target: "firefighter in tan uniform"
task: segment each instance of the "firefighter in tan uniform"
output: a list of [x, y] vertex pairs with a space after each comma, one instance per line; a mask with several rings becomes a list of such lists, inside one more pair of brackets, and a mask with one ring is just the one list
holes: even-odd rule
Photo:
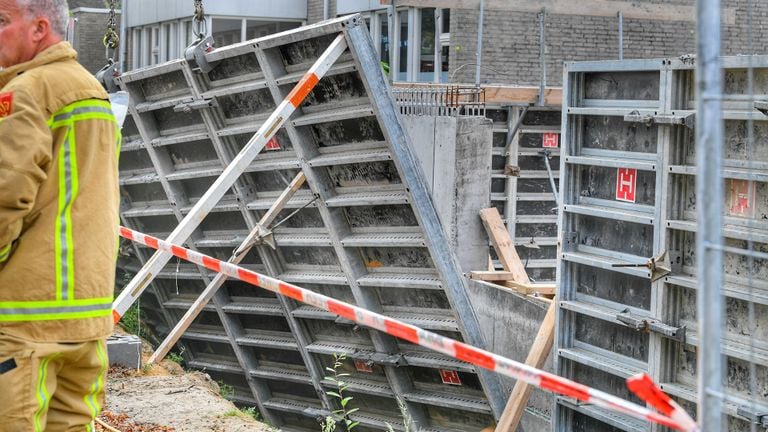
[[118, 230], [118, 176], [117, 157], [121, 138], [106, 94], [96, 80], [76, 62], [76, 52], [62, 39], [68, 20], [67, 0], [0, 0], [0, 187], [0, 431], [93, 431], [93, 420], [104, 404], [104, 383], [108, 366], [105, 338], [112, 332], [111, 315]]

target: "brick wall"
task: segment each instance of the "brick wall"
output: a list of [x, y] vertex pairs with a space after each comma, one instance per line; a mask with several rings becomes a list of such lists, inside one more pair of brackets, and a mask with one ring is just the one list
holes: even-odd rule
[[[527, 85], [536, 85], [540, 82], [539, 25], [537, 14], [494, 10], [485, 12], [481, 82]], [[574, 61], [618, 59], [618, 21], [616, 17], [573, 16], [548, 14], [546, 18], [545, 33], [548, 60], [547, 65], [547, 84], [561, 86], [563, 61]], [[655, 21], [624, 18], [624, 58], [674, 57], [696, 52], [695, 35], [695, 21]], [[725, 25], [723, 31], [723, 44], [724, 56], [748, 53], [750, 32], [753, 40], [751, 53], [768, 54], [768, 46], [762, 43], [768, 35], [768, 2], [741, 0], [724, 0], [724, 6], [736, 10], [735, 25]], [[478, 10], [457, 9], [452, 11], [450, 72], [453, 82], [474, 82], [476, 53]], [[635, 0], [639, 3], [661, 3], [694, 6], [696, 0]], [[751, 33], [747, 23], [750, 2], [753, 23]]]
[[[105, 13], [89, 13], [79, 12], [72, 15], [77, 19], [75, 26], [74, 41], [73, 45], [78, 54], [78, 61], [88, 70], [93, 73], [97, 72], [106, 64], [105, 51], [103, 44], [103, 38], [106, 28], [106, 21], [109, 16]], [[120, 19], [119, 14], [117, 17], [117, 22], [119, 27]], [[115, 30], [119, 33], [119, 28]]]

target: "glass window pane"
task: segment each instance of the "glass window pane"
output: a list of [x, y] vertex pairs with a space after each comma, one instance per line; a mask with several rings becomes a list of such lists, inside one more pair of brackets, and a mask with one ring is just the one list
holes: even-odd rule
[[379, 44], [380, 60], [384, 68], [385, 72], [389, 73], [390, 52], [389, 45], [389, 27], [388, 18], [386, 14], [378, 14], [377, 17], [380, 22], [380, 33]]
[[445, 8], [447, 9], [442, 9], [442, 14], [441, 12], [442, 20], [442, 33], [450, 33], [450, 9]]
[[408, 52], [408, 31], [409, 25], [408, 21], [409, 15], [408, 11], [398, 11], [400, 25], [399, 32], [399, 68], [397, 76], [397, 81], [407, 81], [408, 59], [409, 61]]
[[420, 11], [421, 17], [420, 21], [421, 33], [419, 48], [419, 64], [418, 81], [424, 82], [427, 81], [433, 81], [434, 77], [435, 63], [435, 8], [425, 8]]
[[280, 32], [296, 28], [300, 26], [300, 23], [296, 22], [286, 22], [264, 21], [248, 20], [246, 30], [246, 40], [254, 39]]
[[221, 47], [237, 43], [241, 41], [241, 33], [242, 21], [238, 19], [222, 19], [214, 18], [212, 21], [212, 34], [214, 41], [216, 47]]
[[162, 60], [160, 60], [164, 62], [171, 59], [173, 55], [171, 52], [172, 47], [171, 40], [171, 24], [163, 24]]
[[190, 46], [195, 39], [195, 38], [193, 30], [192, 21], [184, 21], [185, 46]]
[[449, 60], [450, 46], [443, 46], [441, 53], [441, 61], [442, 65], [440, 77], [440, 82], [448, 82]]

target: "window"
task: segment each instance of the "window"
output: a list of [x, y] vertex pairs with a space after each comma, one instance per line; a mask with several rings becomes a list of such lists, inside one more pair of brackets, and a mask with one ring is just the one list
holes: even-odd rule
[[413, 44], [409, 44], [409, 41], [413, 39], [409, 38], [409, 18], [410, 12], [406, 10], [398, 12], [399, 35], [398, 40], [398, 73], [396, 77], [398, 81], [408, 81], [409, 79], [408, 75], [409, 65], [411, 65], [409, 53], [413, 46]]
[[272, 34], [300, 27], [301, 23], [297, 22], [282, 22], [266, 21], [248, 20], [246, 30], [246, 40], [248, 40], [263, 37]]
[[216, 48], [237, 43], [242, 41], [242, 34], [241, 30], [242, 26], [242, 19], [226, 19], [214, 18], [212, 21], [212, 34]]
[[[183, 57], [185, 49], [197, 39], [194, 33], [194, 24], [191, 19], [182, 19], [139, 27], [135, 27], [129, 30], [131, 38], [130, 53], [130, 68], [135, 69], [169, 61]], [[250, 39], [262, 37], [279, 32], [301, 27], [302, 23], [298, 21], [274, 21], [252, 20], [233, 18], [208, 17], [207, 22], [216, 47], [220, 47]]]
[[162, 36], [161, 38], [162, 42], [160, 52], [160, 61], [165, 62], [175, 57], [175, 53], [173, 52], [171, 24], [169, 23], [164, 23], [161, 28], [162, 32]]
[[436, 39], [435, 35], [436, 27], [436, 16], [434, 8], [425, 8], [420, 11], [420, 42], [418, 50], [418, 81], [423, 82], [434, 81], [436, 49]]
[[450, 34], [445, 32], [449, 27], [449, 10], [430, 8], [404, 8], [398, 10], [394, 22], [395, 29], [394, 40], [390, 43], [388, 11], [373, 12], [366, 20], [370, 20], [370, 32], [379, 55], [380, 60], [385, 71], [389, 70], [390, 62], [390, 46], [396, 47], [394, 62], [394, 80], [399, 81], [422, 82], [447, 82]]

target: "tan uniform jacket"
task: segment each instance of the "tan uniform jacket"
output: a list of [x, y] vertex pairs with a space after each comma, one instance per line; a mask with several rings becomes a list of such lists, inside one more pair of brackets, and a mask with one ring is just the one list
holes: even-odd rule
[[67, 42], [61, 42], [40, 53], [31, 61], [0, 71], [0, 333], [41, 342], [82, 342], [107, 336], [112, 331], [111, 302], [113, 298], [119, 202], [117, 160], [120, 142], [120, 134], [109, 105], [108, 96], [97, 81], [76, 62], [76, 53]]

